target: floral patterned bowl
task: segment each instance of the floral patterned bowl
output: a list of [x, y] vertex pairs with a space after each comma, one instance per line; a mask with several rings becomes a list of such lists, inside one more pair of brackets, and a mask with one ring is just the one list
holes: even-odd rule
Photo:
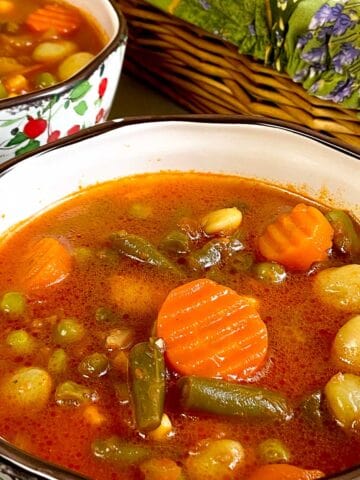
[[91, 17], [96, 18], [97, 22], [104, 30], [110, 39], [102, 51], [84, 69], [68, 80], [47, 89], [0, 101], [0, 163], [54, 141], [106, 120], [113, 101], [120, 76], [124, 57], [127, 37], [126, 23], [124, 18], [112, 0], [66, 0], [71, 4], [87, 12]]

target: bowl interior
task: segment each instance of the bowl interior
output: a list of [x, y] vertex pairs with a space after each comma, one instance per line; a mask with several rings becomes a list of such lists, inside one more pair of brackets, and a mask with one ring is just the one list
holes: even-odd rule
[[96, 135], [84, 140], [69, 140], [64, 146], [48, 150], [21, 161], [3, 173], [0, 179], [0, 234], [13, 225], [26, 219], [84, 187], [123, 176], [165, 170], [194, 171], [235, 174], [285, 186], [329, 204], [351, 209], [360, 218], [358, 183], [354, 179], [359, 178], [360, 168], [359, 157], [322, 143], [305, 135], [272, 125], [265, 126], [257, 123], [239, 124], [184, 121], [160, 121], [125, 125], [112, 123], [100, 128], [100, 135], [97, 126], [85, 135]]

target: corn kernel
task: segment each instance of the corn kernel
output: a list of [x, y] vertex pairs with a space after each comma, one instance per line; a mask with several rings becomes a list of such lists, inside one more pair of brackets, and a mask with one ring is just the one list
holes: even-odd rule
[[235, 207], [230, 208], [226, 208], [214, 211], [209, 213], [202, 218], [201, 223], [203, 229], [206, 234], [210, 235], [214, 235], [219, 234], [226, 235], [235, 232], [240, 225], [242, 221], [242, 214], [240, 210]]
[[173, 429], [172, 424], [168, 416], [164, 413], [161, 420], [161, 424], [156, 429], [148, 433], [149, 438], [155, 441], [162, 441], [168, 439], [171, 434]]

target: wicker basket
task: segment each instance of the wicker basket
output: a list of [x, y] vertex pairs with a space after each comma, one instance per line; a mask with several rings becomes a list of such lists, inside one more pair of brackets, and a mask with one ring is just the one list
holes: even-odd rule
[[243, 55], [239, 55], [235, 47], [195, 27], [165, 13], [153, 7], [142, 0], [118, 0], [119, 6], [127, 18], [129, 30], [129, 38], [125, 69], [161, 91], [191, 112], [200, 113], [210, 113], [260, 115], [296, 123], [330, 135], [360, 148], [360, 127], [359, 112], [337, 106], [333, 103], [312, 97], [299, 85], [295, 84], [287, 75], [279, 73]]

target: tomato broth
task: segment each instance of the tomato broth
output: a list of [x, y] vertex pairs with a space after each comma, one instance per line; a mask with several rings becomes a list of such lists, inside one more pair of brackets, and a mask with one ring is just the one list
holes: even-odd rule
[[[219, 479], [247, 479], [264, 461], [259, 453], [259, 445], [266, 440], [275, 439], [287, 447], [289, 464], [330, 474], [360, 463], [360, 439], [355, 429], [345, 429], [327, 406], [328, 399], [323, 397], [325, 384], [341, 370], [332, 357], [332, 345], [339, 329], [356, 313], [335, 308], [322, 300], [314, 291], [314, 280], [320, 271], [359, 263], [358, 251], [353, 257], [332, 247], [326, 251], [326, 257], [302, 272], [287, 266], [283, 269], [284, 277], [278, 282], [260, 275], [256, 265], [266, 261], [259, 248], [259, 239], [269, 225], [299, 204], [315, 207], [324, 215], [331, 209], [284, 189], [237, 177], [204, 174], [159, 173], [122, 179], [85, 189], [54, 208], [33, 219], [4, 240], [0, 248], [0, 323], [0, 435], [25, 451], [98, 480], [118, 479], [187, 478], [196, 480], [211, 477], [194, 472], [187, 461], [189, 454], [198, 452], [205, 440], [230, 439], [242, 445], [244, 457], [235, 468], [228, 468], [226, 475], [217, 474]], [[292, 413], [288, 418], [276, 418], [270, 421], [221, 415], [193, 408], [185, 408], [180, 399], [178, 381], [183, 375], [169, 359], [165, 349], [166, 382], [164, 411], [172, 424], [167, 434], [159, 439], [138, 428], [134, 414], [134, 390], [128, 391], [128, 357], [132, 346], [156, 336], [154, 328], [161, 306], [171, 290], [198, 279], [207, 279], [231, 289], [241, 296], [256, 299], [256, 310], [267, 330], [268, 342], [265, 359], [252, 375], [223, 378], [228, 383], [262, 388], [282, 393]], [[143, 461], [126, 461], [94, 455], [94, 442], [115, 437], [134, 446], [150, 448], [145, 458], [167, 458], [175, 463], [185, 477], [173, 475], [153, 477], [140, 468]], [[241, 214], [241, 222], [230, 235], [236, 248], [211, 259], [196, 268], [188, 259], [211, 241], [225, 242], [229, 235], [224, 231], [204, 234], [204, 214], [233, 207]], [[48, 392], [37, 405], [12, 396], [4, 381], [25, 367], [37, 367], [47, 374]], [[45, 265], [50, 248], [44, 250], [43, 264], [30, 274], [28, 270], [40, 240], [47, 238], [60, 242], [51, 247], [59, 256], [68, 254], [70, 263], [62, 267], [62, 275], [33, 288], [30, 283]], [[147, 241], [171, 263], [172, 268], [123, 254], [110, 240], [115, 232], [125, 232]], [[66, 319], [76, 320], [79, 330], [67, 341], [58, 325]], [[176, 239], [186, 239], [186, 252], [174, 248], [175, 242], [163, 242], [170, 232], [182, 232]], [[316, 392], [321, 396], [321, 408], [316, 412], [304, 407], [304, 401]], [[95, 353], [97, 362], [105, 363], [98, 375], [94, 375], [84, 360]], [[85, 390], [79, 393], [59, 392], [59, 386], [71, 381]], [[12, 291], [22, 298], [22, 304], [15, 303], [5, 295]], [[59, 263], [50, 267], [50, 276], [59, 268]], [[25, 340], [12, 334], [25, 331]], [[358, 226], [353, 220], [353, 226], [358, 236]]]

